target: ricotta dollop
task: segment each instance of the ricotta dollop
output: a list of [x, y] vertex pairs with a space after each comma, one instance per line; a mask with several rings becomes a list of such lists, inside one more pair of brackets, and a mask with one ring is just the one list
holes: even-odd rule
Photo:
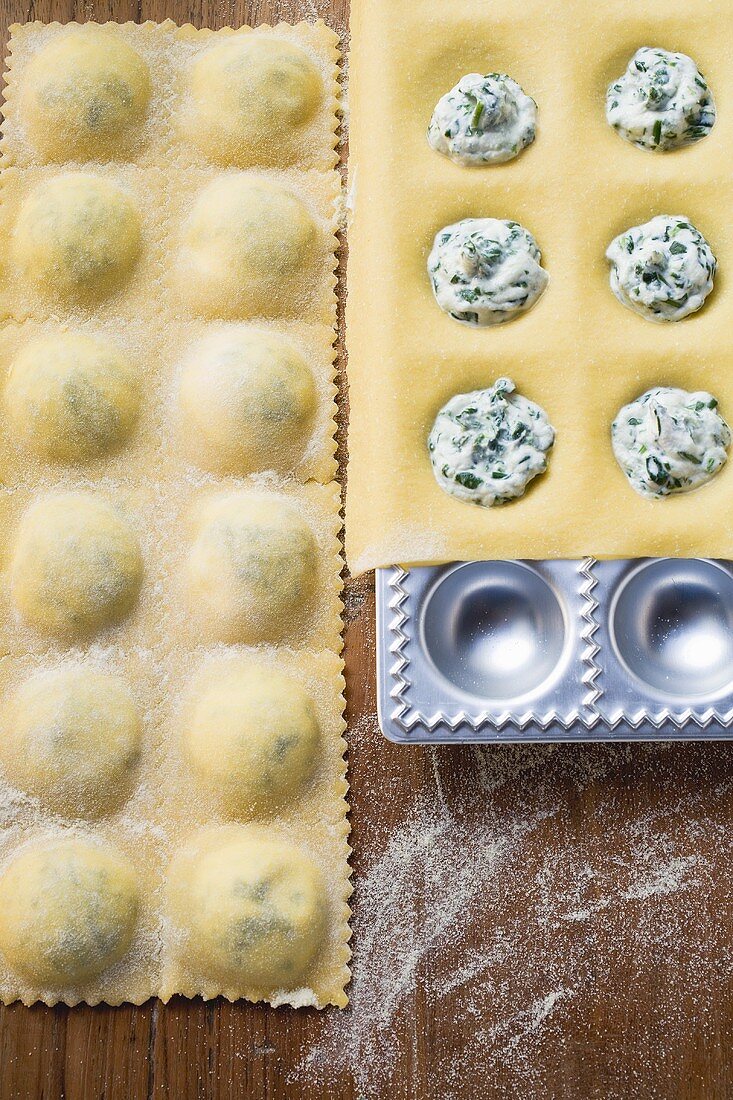
[[608, 122], [624, 139], [640, 148], [655, 151], [669, 151], [695, 143], [708, 135], [716, 120], [716, 110], [711, 92], [696, 64], [689, 56], [658, 48], [642, 47], [635, 53], [621, 77], [609, 86], [606, 98], [606, 113]]
[[632, 227], [612, 241], [605, 254], [611, 265], [610, 284], [614, 294], [621, 303], [650, 320], [658, 322], [679, 321], [701, 308], [713, 288], [717, 262], [707, 240], [684, 215], [658, 215], [645, 224]]
[[530, 481], [547, 468], [547, 455], [554, 443], [555, 433], [544, 410], [538, 405], [515, 392], [512, 379], [500, 378], [489, 388], [455, 396], [440, 409], [428, 438], [428, 449], [435, 477], [441, 489], [458, 499], [488, 507], [521, 497]]
[[545, 289], [549, 280], [548, 274], [541, 266], [541, 253], [533, 236], [521, 225], [513, 221], [490, 218], [468, 218], [444, 228], [437, 233], [428, 260], [428, 270], [436, 300], [441, 308], [456, 320], [467, 324], [485, 326], [507, 322], [533, 306]]
[[612, 426], [612, 444], [615, 456], [633, 489], [644, 497], [658, 498], [695, 489], [709, 481], [725, 464], [731, 440], [730, 428], [719, 412], [717, 400], [707, 391], [691, 392], [679, 388], [654, 387], [621, 409]]
[[461, 166], [472, 167], [505, 162], [514, 158], [535, 139], [537, 107], [535, 103], [509, 75], [498, 73], [484, 75], [472, 73], [462, 77], [457, 84], [438, 101], [429, 124], [427, 136], [431, 147]]

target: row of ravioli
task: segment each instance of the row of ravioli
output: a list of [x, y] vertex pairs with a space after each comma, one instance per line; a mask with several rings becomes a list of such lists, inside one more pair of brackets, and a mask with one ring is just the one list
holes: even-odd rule
[[252, 165], [330, 167], [336, 163], [334, 98], [337, 37], [323, 26], [267, 27], [253, 34], [247, 26], [234, 33], [199, 31], [167, 24], [35, 25], [13, 27], [3, 130], [3, 152], [9, 162], [24, 164], [97, 161], [195, 162], [244, 167]]
[[241, 824], [208, 825], [189, 835], [164, 866], [161, 884], [143, 859], [124, 850], [116, 840], [78, 829], [35, 831], [28, 843], [15, 850], [0, 877], [0, 952], [16, 976], [15, 995], [28, 1004], [39, 999], [52, 1003], [141, 1001], [156, 995], [166, 1000], [175, 994], [273, 999], [301, 990], [304, 977], [316, 988], [331, 941], [330, 922], [341, 916], [320, 866], [302, 843], [294, 843], [288, 831]]
[[338, 180], [333, 173], [200, 172], [195, 170], [169, 173], [138, 168], [112, 169], [102, 166], [91, 170], [4, 169], [2, 176], [2, 290], [0, 294], [0, 317], [46, 317], [60, 310], [98, 315], [111, 310], [131, 316], [146, 315], [162, 305], [167, 312], [210, 319], [289, 318], [332, 324], [334, 278], [333, 257], [338, 210]]
[[79, 648], [137, 638], [140, 644], [196, 645], [205, 642], [239, 645], [276, 644], [319, 649], [337, 646], [339, 630], [339, 491], [336, 483], [297, 485], [215, 480], [191, 487], [165, 483], [141, 487], [60, 485], [37, 491], [20, 490], [0, 495], [2, 582], [0, 605], [0, 642], [8, 652]]
[[204, 473], [243, 476], [264, 471], [327, 482], [335, 474], [331, 330], [318, 326], [291, 325], [202, 324], [167, 326], [156, 334], [136, 326], [39, 324], [29, 322], [0, 329], [0, 404], [4, 438], [0, 451], [0, 479], [8, 486], [24, 484], [65, 471], [114, 473], [125, 470], [131, 456], [169, 456], [172, 461]]

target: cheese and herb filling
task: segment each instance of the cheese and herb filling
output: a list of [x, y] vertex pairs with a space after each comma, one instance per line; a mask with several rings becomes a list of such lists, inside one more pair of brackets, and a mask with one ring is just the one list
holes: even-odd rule
[[438, 101], [429, 124], [427, 138], [432, 148], [448, 157], [457, 164], [469, 167], [500, 163], [513, 159], [535, 139], [537, 107], [535, 103], [512, 78], [505, 74], [493, 73], [486, 75], [473, 73], [463, 76], [455, 86]]
[[731, 442], [730, 428], [719, 412], [717, 400], [707, 391], [691, 392], [678, 388], [655, 387], [647, 391], [635, 401], [621, 409], [612, 426], [612, 446], [617, 460], [634, 490], [645, 497], [658, 498], [695, 489], [709, 481], [726, 463]]
[[640, 148], [655, 151], [669, 151], [695, 143], [709, 134], [716, 120], [716, 110], [710, 89], [694, 61], [687, 55], [658, 48], [642, 47], [635, 53], [621, 77], [609, 86], [606, 98], [606, 113], [608, 122], [624, 139]]
[[529, 482], [547, 469], [547, 455], [554, 443], [555, 433], [544, 410], [533, 402], [515, 392], [515, 385], [510, 379], [500, 378], [489, 388], [455, 396], [440, 409], [428, 439], [428, 451], [437, 482], [444, 491], [458, 499], [486, 507], [507, 502], [523, 495]]
[[658, 322], [679, 321], [700, 309], [713, 288], [717, 262], [708, 241], [684, 215], [658, 215], [645, 224], [632, 227], [612, 241], [605, 254], [611, 265], [610, 282], [613, 293], [621, 303], [649, 320]]
[[436, 299], [440, 307], [452, 317], [462, 323], [484, 326], [507, 322], [531, 308], [543, 293], [549, 281], [548, 273], [540, 266], [541, 254], [535, 239], [524, 227], [513, 221], [490, 218], [469, 218], [443, 228], [436, 236], [428, 261], [428, 270]]

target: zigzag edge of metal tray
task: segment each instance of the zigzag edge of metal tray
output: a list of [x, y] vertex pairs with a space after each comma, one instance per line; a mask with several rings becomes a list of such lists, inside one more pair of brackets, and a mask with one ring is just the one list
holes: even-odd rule
[[706, 559], [663, 558], [611, 561], [588, 559], [572, 561], [485, 561], [410, 568], [396, 566], [376, 571], [378, 708], [381, 729], [388, 739], [402, 743], [547, 742], [733, 738], [733, 563]]

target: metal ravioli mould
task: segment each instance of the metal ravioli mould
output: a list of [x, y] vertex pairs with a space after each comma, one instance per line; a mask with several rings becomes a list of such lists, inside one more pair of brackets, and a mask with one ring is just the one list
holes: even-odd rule
[[733, 738], [733, 563], [719, 560], [668, 558], [604, 561], [586, 560], [468, 562], [407, 569], [397, 566], [377, 571], [377, 660], [379, 721], [386, 738], [401, 743], [504, 743], [719, 739]]

